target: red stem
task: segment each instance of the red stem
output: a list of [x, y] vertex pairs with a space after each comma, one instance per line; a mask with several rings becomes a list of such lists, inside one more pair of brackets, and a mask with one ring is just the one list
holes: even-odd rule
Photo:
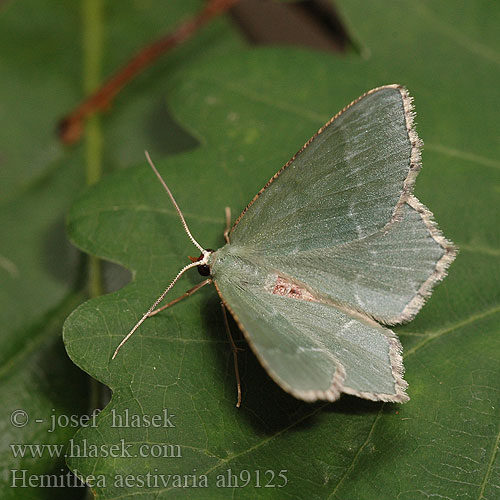
[[239, 0], [210, 0], [207, 4], [197, 15], [181, 24], [178, 28], [148, 45], [137, 54], [123, 67], [113, 75], [95, 92], [87, 98], [70, 113], [61, 120], [58, 129], [58, 137], [66, 144], [72, 144], [79, 140], [83, 132], [84, 121], [91, 115], [99, 111], [109, 108], [113, 100], [124, 86], [145, 68], [151, 64], [164, 53], [176, 47], [184, 42], [213, 18], [221, 14], [233, 6]]

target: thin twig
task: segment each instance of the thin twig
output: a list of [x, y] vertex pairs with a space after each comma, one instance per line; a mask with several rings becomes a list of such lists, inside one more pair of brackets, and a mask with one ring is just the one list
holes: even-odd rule
[[231, 8], [239, 0], [209, 0], [205, 7], [195, 16], [181, 24], [178, 28], [148, 45], [137, 54], [122, 68], [113, 75], [95, 92], [86, 99], [71, 112], [60, 121], [58, 128], [58, 135], [62, 142], [71, 144], [79, 140], [83, 132], [83, 123], [92, 114], [109, 108], [113, 100], [121, 89], [132, 79], [163, 54], [183, 43], [212, 19]]

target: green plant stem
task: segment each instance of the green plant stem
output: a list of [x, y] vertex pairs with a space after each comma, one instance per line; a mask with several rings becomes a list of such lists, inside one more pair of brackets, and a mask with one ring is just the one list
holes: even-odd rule
[[[90, 94], [100, 85], [103, 37], [103, 5], [102, 0], [83, 0], [83, 65], [84, 91], [86, 95]], [[85, 155], [86, 161], [86, 179], [87, 185], [93, 185], [102, 177], [102, 135], [99, 115], [93, 115], [88, 121], [86, 125]], [[89, 257], [89, 293], [92, 298], [101, 295], [103, 291], [102, 276], [102, 268], [100, 260], [93, 256]]]
[[[83, 31], [83, 82], [85, 95], [89, 95], [100, 85], [103, 37], [103, 0], [83, 0], [82, 7]], [[86, 123], [85, 132], [85, 147], [86, 183], [89, 187], [99, 181], [102, 176], [102, 134], [99, 114], [93, 114]], [[102, 267], [101, 260], [94, 256], [89, 256], [88, 263], [88, 288], [90, 297], [97, 297], [103, 293]], [[90, 391], [89, 410], [92, 411], [99, 407], [100, 394], [101, 388], [99, 382], [91, 377], [90, 382]], [[94, 495], [88, 488], [86, 498], [93, 499]]]

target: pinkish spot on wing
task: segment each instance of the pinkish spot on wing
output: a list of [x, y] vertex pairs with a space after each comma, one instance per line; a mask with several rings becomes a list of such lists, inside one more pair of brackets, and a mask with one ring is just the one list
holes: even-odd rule
[[278, 276], [272, 292], [274, 294], [282, 296], [289, 297], [301, 300], [316, 302], [318, 301], [309, 291], [299, 285], [293, 283], [285, 278]]

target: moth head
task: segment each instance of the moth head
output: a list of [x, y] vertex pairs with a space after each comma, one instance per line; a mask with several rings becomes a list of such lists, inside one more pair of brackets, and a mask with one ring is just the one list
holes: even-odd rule
[[189, 258], [192, 263], [197, 262], [203, 261], [205, 259], [206, 263], [202, 263], [197, 266], [198, 271], [200, 275], [205, 276], [210, 276], [211, 274], [211, 270], [210, 265], [206, 261], [209, 255], [215, 251], [212, 249], [206, 249], [205, 252], [207, 253], [202, 253], [198, 258], [190, 256], [189, 257]]

